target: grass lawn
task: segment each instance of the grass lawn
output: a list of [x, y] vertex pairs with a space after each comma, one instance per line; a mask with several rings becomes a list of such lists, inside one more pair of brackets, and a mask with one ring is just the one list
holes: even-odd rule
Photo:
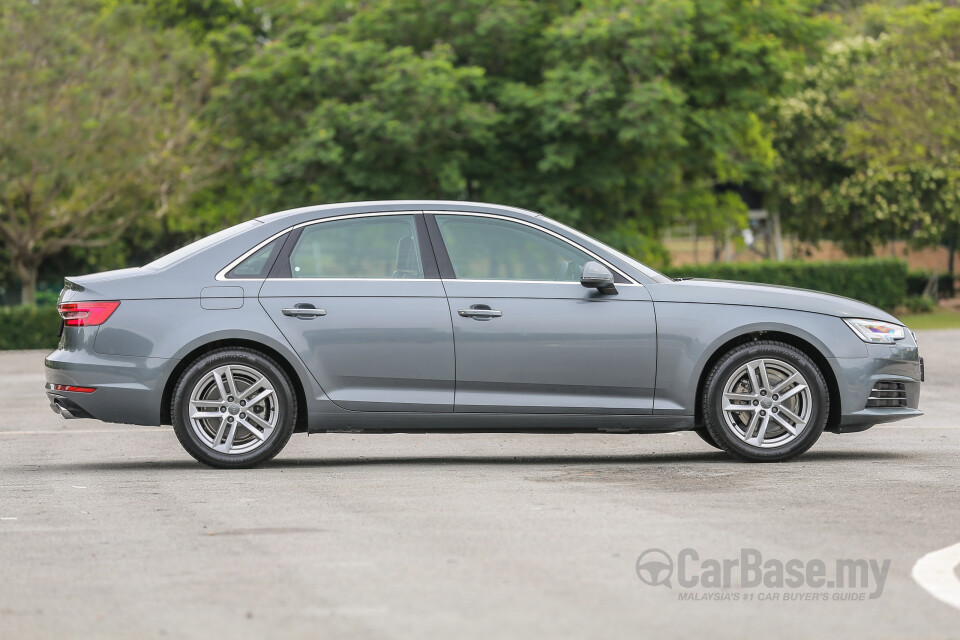
[[944, 309], [932, 313], [922, 314], [910, 314], [899, 316], [899, 319], [908, 327], [913, 330], [924, 330], [939, 329], [960, 328], [960, 312], [948, 309]]

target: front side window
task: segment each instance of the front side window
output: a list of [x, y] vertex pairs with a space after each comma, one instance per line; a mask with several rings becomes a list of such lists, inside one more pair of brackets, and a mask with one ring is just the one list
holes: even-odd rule
[[289, 257], [290, 275], [295, 278], [424, 278], [413, 215], [390, 215], [347, 219], [314, 224], [304, 228]]
[[526, 225], [495, 218], [461, 215], [435, 215], [436, 220], [457, 279], [578, 282], [584, 265], [593, 258], [566, 242]]

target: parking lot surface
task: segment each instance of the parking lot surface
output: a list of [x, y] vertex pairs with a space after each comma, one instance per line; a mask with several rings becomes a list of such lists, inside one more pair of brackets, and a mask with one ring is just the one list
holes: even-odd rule
[[[960, 610], [935, 598], [910, 576], [915, 563], [926, 553], [960, 543], [960, 382], [960, 330], [919, 333], [928, 371], [920, 402], [926, 416], [857, 434], [825, 436], [795, 463], [754, 465], [733, 461], [689, 433], [654, 435], [295, 435], [276, 461], [256, 470], [220, 471], [199, 466], [181, 449], [171, 429], [110, 425], [87, 420], [64, 421], [49, 410], [43, 391], [42, 352], [0, 352], [0, 401], [6, 409], [0, 423], [0, 638], [320, 637], [327, 638], [517, 637], [778, 637], [956, 638], [960, 633]], [[838, 559], [889, 566], [882, 582], [868, 574], [863, 585], [827, 588], [807, 577], [795, 588], [776, 581], [775, 564], [824, 562], [829, 576]], [[669, 585], [638, 577], [637, 560], [647, 549], [658, 549], [671, 561]], [[763, 576], [774, 586], [746, 584], [738, 566], [744, 552], [773, 562]], [[708, 558], [731, 565], [727, 583], [710, 584]], [[684, 548], [700, 559], [683, 581], [678, 560]]]

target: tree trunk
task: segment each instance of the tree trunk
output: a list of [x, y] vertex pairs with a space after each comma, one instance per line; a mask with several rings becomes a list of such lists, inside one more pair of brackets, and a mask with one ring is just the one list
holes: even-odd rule
[[953, 279], [955, 274], [955, 255], [957, 251], [957, 243], [955, 239], [950, 242], [948, 249], [948, 270], [950, 278]]
[[14, 265], [14, 269], [21, 282], [21, 304], [31, 306], [36, 306], [36, 292], [38, 273], [38, 266], [27, 264], [18, 261]]
[[779, 211], [775, 209], [771, 213], [774, 255], [775, 255], [776, 261], [780, 262], [784, 261], [785, 257], [783, 245], [781, 220]]
[[699, 265], [699, 253], [698, 249], [699, 241], [699, 231], [696, 224], [692, 225], [693, 231], [693, 243], [694, 263]]

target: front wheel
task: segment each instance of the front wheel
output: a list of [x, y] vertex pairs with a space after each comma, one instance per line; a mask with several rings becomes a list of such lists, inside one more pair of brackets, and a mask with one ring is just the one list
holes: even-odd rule
[[296, 397], [289, 377], [272, 359], [254, 350], [242, 348], [225, 348], [213, 351], [194, 362], [181, 375], [173, 394], [171, 413], [174, 430], [184, 449], [199, 461], [210, 466], [224, 468], [242, 468], [251, 467], [273, 458], [285, 445], [293, 432], [297, 415]]
[[829, 392], [822, 373], [810, 357], [792, 345], [770, 340], [760, 340], [737, 346], [720, 358], [707, 377], [701, 400], [705, 425], [712, 439], [727, 452], [744, 460], [760, 462], [784, 461], [796, 457], [810, 448], [823, 432], [829, 412]]
[[706, 428], [697, 428], [692, 431], [699, 437], [707, 444], [712, 447], [716, 449], [722, 449], [722, 447], [716, 443], [710, 435]]

